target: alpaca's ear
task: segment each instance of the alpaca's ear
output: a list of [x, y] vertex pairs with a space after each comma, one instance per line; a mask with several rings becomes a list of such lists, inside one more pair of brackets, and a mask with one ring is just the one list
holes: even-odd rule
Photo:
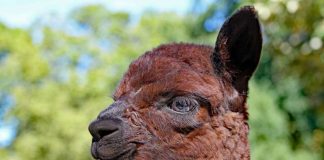
[[212, 58], [216, 74], [221, 74], [225, 76], [231, 80], [234, 86], [239, 92], [243, 94], [247, 91], [248, 86], [248, 81], [253, 73], [257, 66], [259, 61], [262, 44], [262, 38], [259, 21], [258, 22], [257, 14], [254, 8], [250, 6], [247, 6], [242, 8], [235, 13], [228, 19], [226, 20], [221, 29], [217, 38], [215, 49]]

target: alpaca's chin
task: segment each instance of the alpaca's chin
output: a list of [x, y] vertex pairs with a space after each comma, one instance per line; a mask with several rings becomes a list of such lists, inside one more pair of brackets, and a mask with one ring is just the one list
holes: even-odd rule
[[124, 145], [120, 143], [116, 143], [112, 144], [113, 143], [108, 143], [105, 141], [101, 141], [100, 139], [100, 141], [92, 143], [91, 150], [92, 155], [95, 159], [104, 160], [112, 160], [110, 159], [119, 160], [129, 160], [133, 159], [133, 156], [136, 150], [136, 145], [131, 143], [129, 144]]

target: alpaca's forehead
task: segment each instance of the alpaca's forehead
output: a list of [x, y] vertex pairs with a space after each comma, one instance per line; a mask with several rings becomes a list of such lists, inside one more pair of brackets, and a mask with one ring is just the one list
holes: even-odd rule
[[[124, 94], [137, 91], [144, 86], [150, 85], [156, 88], [162, 85], [165, 86], [159, 90], [183, 88], [188, 90], [196, 88], [203, 88], [202, 83], [207, 82], [214, 83], [215, 76], [213, 72], [213, 68], [210, 59], [210, 55], [212, 51], [212, 47], [198, 45], [186, 44], [171, 44], [161, 46], [145, 54], [132, 63], [120, 83], [115, 92], [114, 97], [117, 98]], [[187, 82], [192, 82], [190, 83], [185, 84]]]

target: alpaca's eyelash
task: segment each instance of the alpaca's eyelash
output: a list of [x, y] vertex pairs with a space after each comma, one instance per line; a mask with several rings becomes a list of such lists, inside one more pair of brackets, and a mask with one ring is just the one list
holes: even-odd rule
[[208, 99], [201, 96], [199, 96], [195, 95], [196, 99], [199, 103], [201, 105], [203, 105], [207, 107], [210, 107], [211, 105]]
[[173, 102], [174, 98], [179, 97], [177, 96], [182, 96], [187, 97], [193, 99], [194, 99], [198, 102], [199, 106], [204, 106], [209, 107], [211, 106], [209, 101], [205, 98], [197, 94], [190, 93], [186, 95], [175, 95], [172, 97], [168, 99], [167, 103], [168, 105]]

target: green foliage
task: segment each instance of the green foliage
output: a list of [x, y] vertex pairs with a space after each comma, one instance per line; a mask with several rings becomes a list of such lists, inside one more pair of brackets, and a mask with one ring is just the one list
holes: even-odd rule
[[[0, 148], [0, 159], [16, 160], [29, 159], [46, 159], [50, 160], [59, 159], [91, 159], [89, 150], [91, 138], [87, 130], [88, 123], [104, 108], [113, 101], [108, 97], [113, 91], [119, 80], [131, 61], [149, 49], [153, 48], [162, 43], [177, 42], [191, 42], [207, 44], [213, 44], [217, 35], [204, 30], [203, 24], [206, 19], [219, 9], [211, 6], [204, 12], [196, 15], [180, 16], [170, 13], [163, 13], [147, 12], [140, 17], [139, 21], [133, 23], [128, 13], [110, 11], [99, 5], [92, 5], [77, 9], [71, 12], [66, 22], [58, 27], [50, 22], [46, 23], [36, 22], [39, 27], [27, 31], [19, 29], [12, 29], [0, 24], [0, 92], [8, 93], [14, 97], [15, 103], [11, 111], [5, 118], [16, 117], [19, 121], [18, 134], [12, 145], [6, 148]], [[324, 157], [324, 131], [323, 88], [324, 76], [320, 71], [324, 66], [323, 46], [314, 50], [319, 38], [322, 43], [324, 36], [324, 10], [322, 1], [309, 1], [301, 6], [301, 1], [271, 1], [263, 0], [257, 2], [251, 1], [237, 2], [230, 7], [228, 12], [241, 3], [253, 3], [259, 11], [265, 34], [265, 41], [262, 60], [254, 80], [251, 82], [249, 104], [251, 134], [250, 136], [252, 159], [320, 159]], [[38, 33], [42, 35], [40, 40], [36, 42], [33, 33]], [[293, 5], [297, 2], [300, 6], [294, 11]], [[68, 32], [71, 25], [76, 25], [73, 31]]]
[[275, 89], [278, 98], [277, 102], [279, 108], [285, 112], [289, 119], [287, 129], [290, 133], [289, 138], [293, 149], [304, 149], [313, 150], [324, 157], [324, 137], [323, 133], [324, 127], [323, 119], [324, 111], [324, 75], [322, 74], [324, 66], [324, 49], [323, 45], [324, 37], [324, 7], [323, 9], [324, 1], [314, 0], [305, 1], [295, 0], [291, 0], [269, 1], [270, 0], [255, 1], [247, 0], [246, 2], [254, 4], [258, 11], [264, 28], [264, 34], [265, 40], [261, 64], [255, 78], [262, 80], [268, 80]]
[[[107, 95], [111, 93], [130, 62], [150, 48], [155, 47], [161, 43], [191, 39], [187, 35], [187, 28], [184, 22], [184, 17], [175, 16], [170, 13], [160, 14], [152, 13], [144, 15], [136, 26], [129, 25], [128, 15], [124, 13], [113, 13], [99, 6], [89, 6], [73, 11], [69, 23], [78, 23], [86, 28], [85, 34], [75, 35], [66, 33], [64, 28], [56, 28], [44, 23], [41, 30], [42, 34], [42, 41], [38, 44], [33, 44], [27, 32], [18, 30], [25, 34], [28, 48], [33, 48], [31, 53], [22, 48], [30, 56], [35, 55], [38, 61], [33, 61], [31, 56], [12, 60], [12, 53], [4, 61], [5, 67], [31, 71], [27, 66], [32, 66], [36, 68], [36, 73], [46, 69], [44, 76], [38, 76], [31, 80], [24, 79], [12, 85], [10, 92], [15, 98], [16, 102], [11, 114], [19, 119], [19, 126], [18, 135], [13, 144], [4, 150], [0, 151], [0, 155], [9, 159], [80, 159], [90, 159], [90, 147], [91, 137], [87, 130], [87, 126], [96, 115], [112, 101]], [[82, 70], [79, 65], [81, 60], [85, 55], [90, 64], [89, 68]], [[14, 67], [7, 64], [9, 61], [26, 63], [26, 66], [19, 66]], [[24, 74], [14, 70], [13, 80]], [[19, 42], [9, 44], [15, 47], [21, 46]], [[21, 57], [24, 53], [17, 53]], [[40, 64], [47, 64], [46, 68]], [[5, 76], [3, 80], [9, 80]], [[32, 77], [31, 74], [25, 77]], [[7, 32], [12, 32], [9, 28]], [[16, 36], [11, 33], [11, 37]], [[5, 49], [10, 48], [6, 45]]]
[[[273, 159], [301, 160], [310, 159], [319, 159], [319, 156], [309, 151], [305, 150], [293, 150], [289, 143], [289, 130], [287, 130], [289, 123], [288, 117], [283, 110], [279, 110], [277, 102], [279, 97], [276, 92], [269, 83], [265, 82], [257, 83], [253, 80], [250, 84], [250, 93], [248, 101], [249, 103], [249, 113], [250, 115], [249, 122], [251, 129], [250, 135], [249, 135], [251, 146], [251, 159], [264, 159], [262, 160]], [[267, 155], [272, 155], [270, 156], [264, 156]]]

